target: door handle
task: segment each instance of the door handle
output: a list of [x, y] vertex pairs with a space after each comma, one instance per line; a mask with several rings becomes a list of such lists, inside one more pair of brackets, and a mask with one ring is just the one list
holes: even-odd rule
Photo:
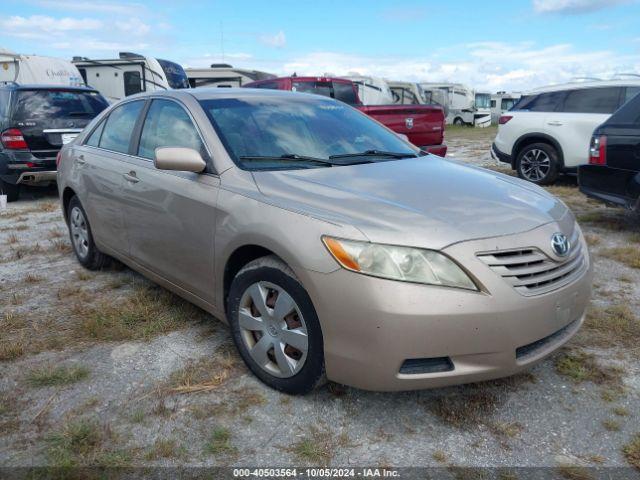
[[131, 171], [131, 172], [123, 174], [124, 179], [131, 183], [138, 183], [140, 180], [137, 178], [136, 173], [135, 171]]
[[551, 126], [562, 126], [563, 124], [562, 122], [556, 121], [550, 121], [546, 123]]
[[86, 161], [83, 154], [81, 154], [77, 157], [76, 158], [76, 162], [78, 165], [82, 165], [86, 164]]

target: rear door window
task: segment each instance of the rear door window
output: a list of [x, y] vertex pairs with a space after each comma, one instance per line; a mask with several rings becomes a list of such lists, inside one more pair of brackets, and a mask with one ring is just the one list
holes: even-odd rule
[[144, 101], [135, 101], [126, 103], [116, 108], [109, 114], [100, 139], [99, 147], [121, 153], [128, 153], [132, 133], [134, 129], [136, 122], [144, 104]]
[[600, 88], [593, 88], [572, 90], [567, 92], [562, 111], [569, 113], [584, 113], [611, 114], [618, 108], [621, 94], [621, 87], [602, 87]]
[[56, 119], [87, 118], [92, 119], [108, 106], [107, 102], [98, 92], [90, 92], [59, 90], [18, 90], [16, 106], [13, 116], [13, 120], [19, 121], [41, 119]]
[[559, 91], [557, 92], [551, 92], [543, 93], [526, 97], [523, 97], [522, 101], [517, 105], [517, 109], [522, 110], [527, 110], [537, 112], [554, 112], [558, 110], [567, 92]]
[[196, 150], [205, 158], [205, 150], [197, 130], [184, 108], [175, 102], [167, 100], [153, 100], [146, 117], [139, 144], [138, 155], [145, 158], [153, 159], [155, 155], [155, 149], [165, 147], [184, 147]]
[[98, 147], [102, 133], [103, 129], [104, 129], [105, 121], [103, 120], [100, 124], [91, 134], [85, 143], [85, 144], [89, 146]]

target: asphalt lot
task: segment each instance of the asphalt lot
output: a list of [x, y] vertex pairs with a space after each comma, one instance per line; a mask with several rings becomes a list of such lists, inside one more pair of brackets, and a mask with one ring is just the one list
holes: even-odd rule
[[[458, 466], [549, 466], [568, 478], [581, 472], [572, 467], [640, 465], [640, 344], [640, 224], [631, 214], [589, 201], [579, 193], [571, 177], [550, 188], [576, 212], [590, 245], [596, 272], [592, 304], [586, 325], [568, 346], [527, 373], [499, 381], [435, 390], [400, 393], [370, 393], [332, 384], [304, 397], [291, 397], [267, 389], [249, 374], [233, 350], [226, 326], [120, 265], [98, 272], [85, 272], [73, 258], [54, 190], [29, 189], [0, 220], [0, 466], [144, 465], [149, 466], [248, 466], [324, 465], [347, 466], [444, 466], [454, 475]], [[487, 152], [495, 129], [452, 128], [446, 132], [451, 157], [493, 168]]]

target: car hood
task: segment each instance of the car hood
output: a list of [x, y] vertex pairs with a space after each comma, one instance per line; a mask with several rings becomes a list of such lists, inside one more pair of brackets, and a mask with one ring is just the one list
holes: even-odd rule
[[340, 167], [263, 172], [254, 172], [254, 177], [259, 189], [273, 204], [320, 218], [333, 223], [354, 225], [372, 242], [409, 245], [437, 249], [462, 241], [524, 232], [550, 222], [573, 224], [573, 217], [562, 202], [535, 185], [498, 173], [433, 156], [419, 158]]

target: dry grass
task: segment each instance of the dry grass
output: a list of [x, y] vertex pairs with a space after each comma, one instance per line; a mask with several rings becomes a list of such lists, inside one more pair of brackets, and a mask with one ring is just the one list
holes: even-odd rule
[[469, 428], [485, 421], [495, 410], [498, 403], [498, 399], [496, 395], [488, 389], [481, 386], [472, 385], [467, 387], [462, 387], [462, 393], [442, 396], [424, 401], [431, 412], [447, 424], [459, 428]]
[[608, 248], [601, 251], [598, 253], [602, 256], [616, 261], [635, 269], [640, 269], [640, 247], [636, 245], [628, 246]]
[[157, 439], [152, 448], [145, 456], [145, 460], [156, 460], [160, 458], [177, 458], [183, 456], [185, 452], [185, 449], [179, 446], [175, 439]]
[[602, 238], [596, 234], [590, 233], [584, 235], [586, 241], [589, 246], [592, 247], [598, 245], [602, 242]]
[[213, 356], [190, 362], [182, 369], [171, 374], [167, 385], [164, 390], [170, 393], [193, 393], [214, 390], [224, 383], [232, 374], [240, 369], [241, 363], [234, 349], [229, 345], [225, 345], [218, 350]]
[[52, 250], [58, 253], [65, 254], [71, 253], [72, 249], [71, 245], [68, 240], [62, 239], [54, 239], [50, 241]]
[[591, 307], [588, 312], [580, 337], [585, 344], [601, 347], [607, 347], [622, 346], [630, 348], [638, 348], [637, 340], [640, 336], [640, 320], [628, 304], [615, 304], [604, 308], [595, 307]]
[[578, 222], [613, 231], [631, 230], [633, 227], [633, 222], [629, 215], [625, 212], [617, 209], [598, 209], [579, 214], [577, 217]]
[[602, 421], [602, 423], [603, 427], [608, 431], [619, 431], [621, 428], [621, 423], [613, 419], [606, 419]]
[[24, 246], [12, 247], [10, 248], [11, 252], [11, 259], [16, 260], [20, 260], [28, 256], [38, 254], [42, 252], [42, 248], [38, 242], [34, 244], [29, 246]]
[[622, 375], [624, 371], [622, 368], [614, 366], [603, 366], [598, 363], [595, 356], [580, 350], [572, 350], [558, 355], [555, 360], [555, 367], [558, 374], [568, 377], [576, 383], [581, 383], [587, 381], [599, 385], [603, 385], [612, 388], [622, 388]]
[[628, 463], [640, 471], [640, 434], [636, 434], [630, 442], [624, 446], [622, 450], [625, 457]]
[[628, 409], [624, 407], [619, 406], [613, 408], [612, 411], [615, 415], [625, 417], [630, 415], [630, 413]]
[[83, 366], [74, 366], [68, 367], [61, 365], [58, 366], [48, 365], [33, 369], [27, 373], [26, 378], [27, 383], [33, 387], [61, 386], [73, 384], [88, 378], [90, 373], [89, 369]]
[[24, 281], [24, 283], [31, 284], [40, 283], [43, 279], [43, 278], [35, 273], [30, 272], [25, 276]]
[[308, 434], [295, 443], [287, 450], [295, 455], [301, 461], [308, 462], [308, 465], [312, 465], [316, 466], [323, 465], [328, 465], [334, 455], [337, 444], [333, 434], [329, 430], [312, 425], [309, 430]]
[[19, 238], [15, 233], [11, 233], [7, 238], [7, 243], [11, 245], [19, 243]]
[[557, 471], [561, 477], [570, 480], [590, 480], [594, 479], [594, 478], [586, 467], [584, 467], [573, 465], [561, 465], [557, 467]]
[[78, 303], [72, 307], [72, 312], [80, 321], [76, 333], [81, 337], [88, 338], [99, 341], [115, 341], [148, 339], [167, 332], [186, 327], [188, 321], [198, 320], [203, 321], [207, 315], [200, 309], [159, 287], [135, 287], [133, 291], [129, 296], [119, 299], [111, 299], [98, 302], [93, 305]]
[[437, 450], [432, 454], [432, 458], [438, 462], [440, 463], [444, 463], [447, 461], [447, 457], [445, 453], [441, 450]]
[[219, 427], [214, 430], [205, 446], [205, 452], [214, 455], [228, 455], [236, 452], [236, 448], [231, 443], [231, 433], [227, 428]]

